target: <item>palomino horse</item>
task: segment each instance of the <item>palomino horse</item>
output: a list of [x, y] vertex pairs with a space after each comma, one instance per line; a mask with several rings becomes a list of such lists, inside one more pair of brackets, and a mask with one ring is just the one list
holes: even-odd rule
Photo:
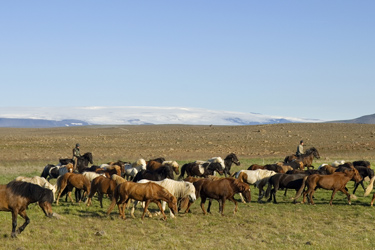
[[[53, 195], [51, 190], [47, 189], [31, 183], [19, 181], [13, 181], [5, 185], [0, 185], [0, 211], [8, 211], [12, 212], [12, 230], [11, 237], [13, 238], [23, 231], [30, 222], [30, 220], [26, 213], [26, 210], [29, 204], [37, 202], [47, 217], [52, 217], [53, 215], [52, 209]], [[21, 225], [16, 231], [17, 223], [17, 218], [18, 214], [25, 219], [24, 225]]]
[[314, 157], [318, 159], [320, 159], [320, 155], [318, 151], [315, 147], [311, 147], [311, 148], [306, 150], [306, 153], [298, 157], [295, 155], [290, 155], [286, 157], [285, 156], [284, 162], [287, 163], [296, 159], [302, 161], [304, 165], [304, 167], [307, 167], [307, 169], [314, 168], [312, 165], [313, 159]]
[[[236, 178], [241, 182], [242, 182], [246, 183], [250, 185], [255, 185], [259, 189], [258, 185], [263, 179], [274, 175], [277, 174], [275, 171], [262, 169], [258, 169], [256, 170], [240, 170], [240, 171], [236, 173], [235, 178]], [[240, 196], [243, 203], [246, 203], [241, 193], [240, 192]], [[263, 190], [259, 190], [259, 196], [263, 195]]]
[[110, 199], [112, 199], [114, 192], [115, 189], [117, 185], [116, 181], [106, 177], [102, 176], [97, 177], [91, 181], [91, 185], [90, 192], [88, 196], [87, 206], [90, 206], [92, 198], [97, 191], [98, 195], [98, 199], [100, 203], [101, 208], [103, 208], [102, 200], [103, 198], [103, 194], [107, 194]]
[[354, 179], [356, 183], [361, 182], [362, 178], [359, 173], [358, 170], [353, 167], [349, 169], [343, 171], [345, 172], [336, 172], [330, 175], [323, 175], [315, 174], [304, 177], [302, 186], [296, 195], [295, 200], [298, 199], [306, 185], [307, 190], [303, 192], [303, 199], [302, 203], [305, 203], [306, 195], [309, 195], [310, 204], [314, 204], [313, 197], [314, 193], [317, 188], [322, 188], [328, 190], [332, 190], [331, 199], [329, 203], [331, 206], [334, 196], [337, 191], [341, 191], [342, 193], [346, 194], [348, 199], [348, 203], [351, 204], [350, 195], [346, 189], [346, 185], [350, 180]]
[[[211, 203], [211, 199], [216, 199], [219, 203], [219, 211], [222, 216], [224, 215], [225, 202], [227, 199], [235, 203], [234, 215], [238, 209], [238, 202], [234, 199], [234, 195], [238, 193], [242, 193], [247, 201], [251, 200], [250, 188], [248, 184], [240, 182], [236, 179], [232, 178], [221, 178], [217, 180], [204, 179], [197, 181], [195, 187], [198, 187], [197, 192], [199, 192], [201, 200], [201, 209], [205, 215], [210, 212]], [[204, 206], [206, 199], [210, 199], [209, 204], [206, 212]]]
[[125, 182], [118, 185], [115, 190], [111, 205], [110, 206], [107, 211], [108, 216], [117, 203], [119, 211], [120, 217], [125, 220], [125, 206], [130, 199], [141, 201], [145, 201], [145, 205], [144, 210], [142, 216], [143, 221], [146, 212], [150, 203], [152, 202], [156, 203], [160, 210], [165, 221], [167, 218], [161, 205], [160, 200], [167, 202], [169, 208], [175, 215], [177, 212], [177, 200], [168, 190], [161, 186], [155, 183], [150, 182], [144, 183]]
[[[195, 188], [193, 184], [189, 182], [183, 181], [178, 181], [169, 179], [165, 179], [161, 181], [151, 181], [143, 179], [143, 180], [138, 181], [138, 183], [142, 183], [153, 182], [167, 189], [172, 195], [176, 197], [178, 203], [180, 203], [182, 199], [187, 198], [193, 203], [196, 199]], [[133, 204], [133, 208], [132, 209], [131, 214], [134, 218], [134, 209], [139, 201], [135, 201]], [[162, 207], [165, 212], [166, 202], [162, 201]], [[171, 210], [170, 209], [170, 213], [171, 219], [175, 217]], [[151, 217], [151, 213], [147, 210], [148, 215]]]
[[84, 198], [90, 191], [91, 184], [90, 183], [86, 177], [81, 174], [71, 173], [66, 173], [65, 175], [61, 176], [57, 179], [57, 189], [58, 194], [56, 200], [56, 205], [58, 205], [60, 196], [66, 187], [67, 189], [67, 193], [72, 203], [74, 201], [73, 200], [71, 196], [71, 192], [74, 187], [77, 189], [82, 189], [85, 191], [83, 197], [81, 198]]

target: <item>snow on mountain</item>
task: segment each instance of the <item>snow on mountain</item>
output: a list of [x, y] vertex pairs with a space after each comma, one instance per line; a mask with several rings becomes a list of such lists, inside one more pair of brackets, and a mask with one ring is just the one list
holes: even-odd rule
[[[11, 126], [9, 120], [18, 121], [29, 119], [33, 120], [33, 127], [38, 127], [35, 120], [54, 121], [50, 126], [66, 126], [87, 125], [130, 125], [153, 124], [175, 124], [198, 125], [250, 125], [280, 123], [307, 122], [322, 122], [321, 120], [273, 116], [251, 113], [224, 111], [210, 110], [197, 108], [159, 107], [120, 106], [122, 107], [0, 107], [0, 119], [0, 127], [4, 127], [1, 120], [8, 120], [6, 127], [22, 127], [22, 124], [17, 126]], [[70, 120], [75, 121], [70, 123], [56, 123], [58, 121], [68, 121]], [[25, 125], [24, 127], [30, 127]]]

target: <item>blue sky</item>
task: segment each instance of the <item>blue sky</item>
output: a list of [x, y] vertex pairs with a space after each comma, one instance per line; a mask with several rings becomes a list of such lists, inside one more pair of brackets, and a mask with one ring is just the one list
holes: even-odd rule
[[0, 14], [1, 50], [0, 63], [1, 107], [141, 106], [162, 106], [203, 108], [219, 110], [260, 113], [270, 115], [330, 120], [354, 118], [375, 113], [372, 103], [375, 92], [375, 31], [375, 1], [162, 1], [6, 1], [1, 3]]

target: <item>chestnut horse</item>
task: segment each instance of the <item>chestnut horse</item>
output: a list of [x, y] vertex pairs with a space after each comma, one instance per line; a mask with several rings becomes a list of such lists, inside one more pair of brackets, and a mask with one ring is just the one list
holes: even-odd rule
[[[12, 212], [12, 230], [11, 237], [13, 238], [23, 231], [30, 222], [30, 220], [26, 213], [26, 210], [29, 204], [37, 202], [47, 217], [52, 217], [53, 215], [52, 209], [53, 195], [51, 190], [47, 189], [31, 183], [19, 181], [13, 181], [5, 185], [0, 185], [0, 211], [8, 211]], [[21, 225], [16, 231], [17, 223], [17, 218], [18, 214], [25, 219], [24, 225]]]
[[305, 203], [306, 195], [309, 195], [310, 204], [314, 205], [313, 197], [314, 193], [317, 188], [322, 188], [328, 190], [333, 190], [329, 204], [332, 206], [332, 202], [335, 194], [337, 191], [341, 191], [342, 193], [346, 194], [348, 199], [348, 203], [351, 204], [350, 195], [346, 189], [346, 185], [349, 181], [353, 179], [356, 183], [361, 182], [362, 178], [359, 173], [358, 170], [351, 166], [351, 168], [343, 171], [344, 172], [336, 172], [330, 175], [323, 175], [315, 174], [304, 177], [303, 183], [300, 189], [297, 193], [294, 199], [298, 199], [306, 185], [307, 190], [303, 192], [303, 199], [302, 203]]
[[103, 208], [102, 200], [103, 196], [103, 194], [107, 194], [110, 199], [112, 199], [114, 192], [115, 189], [117, 185], [116, 181], [112, 179], [103, 176], [99, 176], [97, 177], [91, 181], [91, 185], [90, 192], [88, 196], [87, 206], [90, 206], [92, 198], [96, 192], [98, 193], [98, 197], [100, 204], [101, 208]]
[[58, 194], [56, 200], [56, 205], [58, 205], [60, 196], [66, 187], [67, 189], [68, 195], [72, 203], [74, 201], [73, 200], [71, 196], [71, 192], [74, 186], [77, 189], [82, 189], [85, 191], [83, 197], [84, 198], [90, 191], [91, 185], [89, 181], [86, 177], [81, 174], [71, 173], [67, 173], [64, 175], [59, 177], [56, 184], [57, 186]]
[[[234, 195], [238, 193], [242, 193], [247, 201], [251, 200], [250, 188], [248, 184], [241, 182], [234, 178], [227, 178], [221, 178], [217, 180], [213, 180], [205, 179], [197, 181], [195, 187], [198, 187], [198, 191], [201, 198], [201, 208], [204, 214], [210, 213], [211, 199], [216, 199], [219, 203], [219, 211], [222, 216], [224, 215], [225, 202], [227, 199], [235, 203], [234, 215], [238, 210], [238, 202], [234, 199]], [[206, 199], [210, 199], [208, 207], [206, 212], [204, 206]]]
[[119, 211], [120, 217], [125, 220], [125, 206], [128, 202], [130, 198], [139, 201], [145, 201], [145, 205], [144, 210], [142, 216], [143, 221], [146, 212], [150, 203], [152, 202], [156, 203], [160, 210], [165, 221], [167, 218], [162, 207], [160, 200], [167, 202], [169, 208], [175, 215], [177, 212], [177, 200], [168, 190], [161, 186], [155, 183], [151, 182], [145, 183], [125, 182], [120, 184], [116, 187], [112, 201], [110, 206], [107, 211], [108, 216], [117, 203]]

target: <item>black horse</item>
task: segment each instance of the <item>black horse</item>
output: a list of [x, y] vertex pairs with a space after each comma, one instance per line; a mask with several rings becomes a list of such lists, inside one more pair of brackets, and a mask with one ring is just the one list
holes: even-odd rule
[[160, 181], [165, 179], [168, 178], [173, 180], [174, 179], [174, 175], [172, 166], [166, 165], [168, 166], [162, 166], [155, 170], [143, 170], [137, 173], [133, 180], [133, 182], [136, 182], [142, 179], [145, 179], [155, 181]]
[[224, 166], [225, 164], [224, 173], [225, 177], [230, 176], [231, 176], [230, 170], [233, 163], [237, 166], [241, 165], [240, 164], [240, 162], [237, 157], [234, 153], [230, 153], [232, 154], [227, 155], [225, 159], [224, 160]]
[[[76, 166], [79, 173], [83, 173], [88, 166], [89, 162], [91, 164], [93, 164], [93, 160], [92, 153], [90, 152], [88, 152], [86, 153], [80, 157], [77, 158], [77, 166]], [[66, 165], [69, 163], [73, 163], [74, 165], [74, 161], [72, 159], [66, 158], [64, 159], [59, 159], [60, 164], [62, 165]]]
[[295, 189], [297, 193], [298, 191], [301, 187], [303, 183], [303, 178], [307, 176], [306, 174], [286, 174], [280, 173], [274, 175], [269, 178], [268, 183], [268, 187], [266, 191], [265, 196], [266, 198], [269, 197], [268, 202], [272, 201], [272, 197], [275, 204], [277, 203], [276, 198], [276, 193], [278, 189]]
[[222, 168], [222, 165], [218, 162], [207, 162], [201, 163], [196, 161], [196, 162], [187, 163], [182, 166], [181, 169], [181, 173], [179, 177], [178, 178], [179, 180], [183, 179], [185, 173], [186, 171], [187, 177], [192, 176], [202, 177], [206, 178], [210, 175], [214, 175], [215, 171], [222, 175], [224, 172]]
[[[23, 231], [30, 222], [30, 220], [26, 213], [27, 208], [29, 204], [37, 202], [47, 217], [53, 217], [52, 207], [52, 203], [54, 198], [51, 190], [49, 189], [43, 188], [37, 185], [26, 182], [18, 181], [13, 181], [5, 185], [0, 185], [0, 211], [10, 211], [12, 214], [12, 230], [11, 237], [13, 238]], [[18, 214], [26, 221], [16, 230], [17, 225], [17, 221]]]

